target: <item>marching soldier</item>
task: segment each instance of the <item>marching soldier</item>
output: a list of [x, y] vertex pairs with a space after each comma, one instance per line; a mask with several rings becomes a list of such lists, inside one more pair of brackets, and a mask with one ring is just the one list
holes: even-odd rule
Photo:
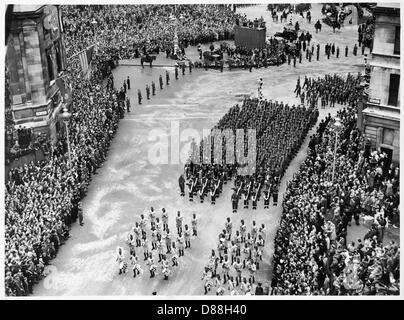
[[148, 84], [146, 84], [146, 92], [147, 100], [150, 100], [150, 88]]
[[175, 69], [175, 79], [178, 80], [178, 67], [176, 64]]
[[184, 236], [185, 242], [185, 248], [190, 248], [191, 246], [190, 242], [191, 232], [189, 229], [187, 224], [185, 224]]
[[138, 89], [138, 104], [141, 105], [142, 103], [142, 95], [140, 89]]
[[154, 278], [155, 276], [155, 272], [157, 268], [157, 267], [154, 262], [153, 258], [152, 253], [150, 253], [148, 258], [147, 260], [147, 264], [151, 267], [149, 268], [150, 272], [150, 278]]
[[269, 208], [269, 204], [270, 198], [269, 193], [268, 191], [264, 191], [264, 197], [263, 195], [264, 203], [264, 209], [268, 209]]
[[180, 212], [180, 211], [177, 212], [176, 223], [177, 231], [179, 234], [182, 233], [182, 225], [183, 217], [181, 217]]
[[184, 256], [184, 238], [182, 234], [183, 233], [179, 233], [177, 238], [178, 248], [179, 257]]
[[168, 70], [166, 70], [166, 85], [170, 85], [169, 84], [170, 79]]
[[153, 80], [151, 85], [152, 89], [152, 95], [155, 96], [156, 87], [154, 82]]
[[163, 231], [167, 231], [168, 233], [168, 214], [165, 209], [166, 208], [162, 208], [162, 217], [163, 227]]
[[159, 77], [159, 82], [160, 88], [162, 91], [163, 87], [163, 79], [161, 74]]

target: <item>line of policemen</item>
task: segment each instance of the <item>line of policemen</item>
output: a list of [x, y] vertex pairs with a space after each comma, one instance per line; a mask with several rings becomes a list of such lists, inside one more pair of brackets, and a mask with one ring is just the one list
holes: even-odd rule
[[[152, 80], [151, 87], [147, 83], [145, 88], [146, 92], [146, 96], [147, 100], [150, 100], [150, 92], [154, 97], [156, 93], [156, 85], [154, 81], [153, 82]], [[179, 71], [177, 70], [180, 68], [183, 76], [185, 73], [186, 67], [184, 63], [183, 65], [178, 66], [177, 64], [175, 67], [175, 79], [178, 80]], [[160, 90], [163, 90], [164, 86], [163, 76], [160, 74], [158, 79], [159, 85]], [[139, 88], [137, 93], [138, 97], [138, 104], [141, 105], [143, 100], [142, 93], [140, 89]], [[166, 83], [167, 87], [170, 83], [170, 74], [168, 70], [166, 70], [165, 77]], [[189, 73], [192, 73], [193, 66], [190, 62], [188, 68], [189, 69]], [[129, 76], [128, 79], [129, 81]]]

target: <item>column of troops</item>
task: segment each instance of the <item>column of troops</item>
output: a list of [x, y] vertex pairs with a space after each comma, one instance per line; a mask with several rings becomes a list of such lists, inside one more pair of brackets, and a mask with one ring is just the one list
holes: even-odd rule
[[[175, 220], [177, 238], [171, 231], [168, 224], [169, 220], [168, 212], [162, 207], [160, 216], [151, 206], [148, 217], [141, 213], [139, 221], [136, 221], [134, 226], [127, 236], [126, 241], [129, 253], [129, 261], [126, 260], [125, 251], [122, 247], [118, 247], [116, 260], [118, 264], [119, 274], [126, 273], [128, 266], [128, 261], [131, 265], [134, 279], [143, 272], [140, 262], [142, 258], [138, 258], [141, 254], [137, 253], [138, 248], [143, 251], [143, 257], [148, 269], [150, 273], [150, 278], [154, 278], [158, 267], [157, 263], [161, 263], [161, 273], [166, 281], [172, 273], [171, 267], [179, 267], [178, 259], [185, 255], [185, 249], [191, 248], [191, 237], [197, 237], [197, 228], [198, 220], [194, 213], [189, 225], [183, 223], [184, 218], [178, 210]], [[169, 259], [173, 263], [170, 265]]]
[[[227, 289], [231, 295], [243, 295], [254, 294], [252, 289], [256, 282], [256, 272], [259, 270], [263, 255], [263, 251], [266, 240], [266, 229], [264, 223], [259, 227], [254, 220], [249, 232], [243, 219], [240, 222], [239, 230], [234, 231], [231, 219], [227, 217], [224, 228], [218, 236], [217, 251], [212, 249], [208, 262], [204, 270], [202, 278], [204, 282], [204, 293], [207, 294], [212, 288], [216, 287], [216, 295], [224, 295]], [[263, 294], [263, 292], [259, 293], [260, 289], [256, 288], [255, 294]], [[258, 282], [258, 286], [262, 291], [261, 283]]]
[[[239, 200], [243, 200], [243, 205], [245, 209], [249, 208], [251, 202], [252, 209], [257, 209], [258, 203], [262, 196], [264, 203], [264, 208], [269, 208], [270, 199], [273, 198], [273, 205], [277, 205], [279, 184], [282, 177], [287, 167], [297, 152], [309, 130], [316, 122], [318, 117], [318, 112], [316, 108], [301, 106], [292, 106], [274, 101], [264, 101], [260, 103], [258, 99], [246, 99], [241, 108], [237, 105], [230, 109], [226, 115], [221, 119], [215, 128], [220, 130], [229, 129], [255, 129], [256, 133], [257, 147], [255, 168], [254, 173], [242, 174], [242, 166], [236, 160], [234, 164], [226, 164], [226, 149], [222, 153], [223, 159], [222, 163], [214, 163], [213, 156], [210, 162], [206, 161], [206, 153], [203, 149], [207, 139], [213, 139], [209, 142], [214, 147], [214, 137], [209, 137], [202, 141], [199, 147], [199, 154], [195, 142], [191, 149], [191, 156], [185, 167], [185, 176], [181, 175], [179, 179], [180, 193], [183, 197], [188, 190], [189, 201], [194, 201], [194, 197], [198, 196], [201, 203], [209, 196], [211, 204], [215, 204], [222, 191], [223, 185], [234, 178], [233, 193], [231, 197], [233, 212], [237, 212]], [[235, 142], [235, 149], [239, 145]], [[225, 146], [225, 138], [222, 145]]]

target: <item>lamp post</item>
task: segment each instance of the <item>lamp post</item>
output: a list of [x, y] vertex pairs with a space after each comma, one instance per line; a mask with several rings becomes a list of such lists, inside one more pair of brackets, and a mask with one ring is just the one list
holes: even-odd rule
[[335, 139], [334, 156], [333, 161], [332, 180], [332, 185], [334, 182], [335, 175], [336, 159], [336, 155], [337, 151], [338, 143], [339, 132], [342, 127], [342, 123], [341, 123], [339, 118], [337, 117], [336, 116], [335, 121], [333, 127], [334, 127], [335, 135]]
[[68, 111], [67, 107], [64, 107], [61, 116], [65, 125], [66, 129], [66, 134], [68, 149], [69, 165], [70, 169], [72, 168], [71, 151], [69, 136], [69, 131], [68, 124], [71, 117], [71, 113], [69, 112]]

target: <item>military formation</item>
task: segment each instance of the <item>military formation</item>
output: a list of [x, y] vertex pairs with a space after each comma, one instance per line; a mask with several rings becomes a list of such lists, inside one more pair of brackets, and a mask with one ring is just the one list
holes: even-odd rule
[[217, 249], [212, 249], [208, 262], [204, 270], [202, 278], [204, 282], [204, 294], [208, 294], [215, 287], [217, 296], [226, 294], [235, 295], [263, 295], [263, 290], [262, 285], [256, 278], [256, 273], [262, 264], [264, 248], [266, 240], [266, 229], [264, 224], [258, 225], [254, 220], [249, 230], [243, 219], [241, 221], [238, 229], [234, 228], [230, 217], [227, 217], [224, 227], [218, 236]]
[[[184, 217], [179, 210], [175, 216], [175, 232], [169, 228], [169, 214], [164, 207], [158, 214], [152, 206], [148, 212], [148, 216], [141, 214], [138, 220], [127, 235], [126, 242], [127, 249], [120, 247], [117, 248], [117, 252], [116, 261], [118, 265], [118, 271], [119, 275], [125, 274], [130, 266], [134, 279], [144, 273], [144, 269], [148, 270], [150, 274], [150, 279], [156, 277], [156, 273], [160, 270], [164, 280], [168, 280], [170, 275], [173, 273], [173, 268], [179, 267], [179, 261], [185, 254], [185, 249], [191, 248], [191, 239], [199, 234], [197, 230], [198, 220], [195, 213], [188, 224], [184, 222]], [[128, 257], [125, 253], [128, 252]]]
[[[214, 149], [214, 136], [209, 137], [200, 143], [198, 148], [194, 140], [191, 149], [191, 155], [179, 180], [180, 195], [184, 196], [188, 193], [189, 201], [193, 202], [197, 196], [201, 204], [208, 198], [213, 206], [222, 192], [223, 186], [233, 179], [233, 193], [231, 197], [232, 209], [235, 214], [239, 208], [239, 201], [243, 201], [243, 209], [257, 209], [259, 201], [263, 200], [264, 209], [268, 209], [272, 198], [272, 204], [276, 206], [278, 202], [279, 183], [288, 165], [298, 150], [308, 131], [316, 122], [318, 115], [318, 110], [312, 107], [298, 106], [292, 106], [276, 101], [261, 101], [257, 99], [246, 99], [241, 107], [237, 105], [231, 108], [225, 116], [220, 120], [215, 128], [222, 130], [229, 129], [234, 130], [252, 128], [256, 129], [256, 138], [257, 152], [255, 160], [256, 167], [253, 173], [245, 174], [241, 171], [243, 164], [237, 163], [237, 159], [232, 163], [227, 163], [225, 145], [222, 152], [223, 158], [220, 164], [213, 157], [207, 162], [205, 146], [209, 145], [208, 139], [212, 139], [210, 143]], [[235, 149], [239, 148], [244, 145], [234, 142]], [[240, 149], [235, 152], [242, 152]]]

